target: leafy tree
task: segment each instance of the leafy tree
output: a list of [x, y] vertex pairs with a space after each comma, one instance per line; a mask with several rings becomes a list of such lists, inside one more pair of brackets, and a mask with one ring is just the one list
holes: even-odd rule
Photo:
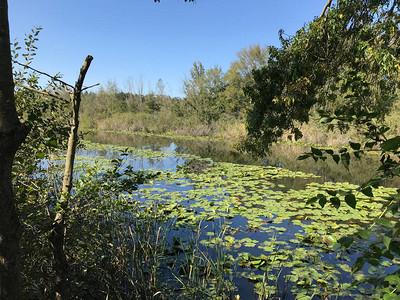
[[[307, 122], [310, 109], [316, 107], [337, 115], [353, 114], [357, 116], [365, 112], [374, 112], [382, 119], [389, 107], [385, 104], [390, 100], [399, 86], [399, 30], [398, 1], [339, 0], [335, 5], [328, 1], [332, 8], [324, 10], [324, 14], [298, 31], [294, 37], [284, 39], [283, 32], [280, 33], [282, 48], [271, 48], [267, 66], [253, 72], [254, 83], [246, 88], [246, 92], [254, 105], [247, 118], [248, 139], [244, 143], [244, 147], [262, 155], [270, 145], [289, 130], [298, 139], [301, 134], [294, 121]], [[338, 126], [345, 129], [347, 125], [339, 119]]]
[[[338, 0], [336, 4], [329, 0], [321, 16], [298, 31], [294, 37], [284, 39], [281, 32], [282, 48], [272, 48], [267, 66], [253, 72], [254, 84], [247, 87], [247, 92], [255, 105], [248, 116], [248, 124], [249, 138], [244, 142], [244, 146], [262, 156], [268, 149], [269, 145], [289, 130], [298, 138], [302, 134], [296, 127], [294, 121], [307, 122], [310, 110], [316, 108], [320, 114], [322, 123], [327, 123], [330, 128], [337, 127], [344, 130], [350, 126], [357, 126], [363, 130], [365, 137], [361, 143], [350, 142], [349, 147], [336, 152], [330, 149], [321, 149], [311, 148], [311, 152], [301, 155], [299, 159], [313, 158], [315, 160], [331, 158], [337, 163], [341, 162], [346, 168], [350, 168], [351, 157], [360, 158], [364, 151], [376, 148], [381, 150], [381, 166], [374, 177], [360, 187], [359, 192], [370, 197], [374, 196], [374, 188], [378, 188], [386, 179], [400, 176], [400, 136], [387, 137], [388, 127], [383, 124], [385, 115], [399, 95], [400, 47], [400, 1]], [[374, 266], [381, 264], [386, 260], [392, 260], [396, 265], [396, 259], [400, 254], [400, 249], [398, 239], [400, 235], [398, 216], [400, 204], [400, 189], [395, 194], [388, 197], [383, 207], [381, 216], [373, 221], [369, 228], [361, 229], [355, 237], [342, 237], [335, 246], [335, 250], [341, 248], [348, 249], [356, 239], [365, 239], [373, 235], [373, 226], [380, 226], [379, 235], [369, 241], [369, 246], [352, 267], [352, 272], [357, 272], [367, 263]], [[400, 292], [398, 284], [400, 280], [399, 271], [389, 274], [374, 274], [354, 284], [370, 283], [375, 287], [374, 299], [397, 299]], [[321, 194], [308, 200], [308, 204], [318, 202], [322, 207], [328, 203], [338, 208], [343, 202], [356, 209], [358, 195], [345, 191], [330, 191], [327, 196]]]
[[184, 92], [186, 96], [186, 102], [190, 108], [190, 111], [194, 112], [201, 122], [205, 124], [210, 125], [220, 118], [221, 114], [225, 112], [225, 101], [223, 93], [226, 87], [226, 83], [223, 77], [222, 71], [219, 67], [215, 67], [205, 71], [205, 69], [201, 62], [195, 62], [190, 72], [191, 76], [190, 78], [184, 81]]
[[94, 119], [98, 119], [110, 117], [113, 114], [122, 112], [126, 110], [127, 106], [126, 102], [123, 96], [118, 89], [117, 84], [113, 81], [108, 81], [105, 87], [100, 87], [99, 91], [95, 94], [85, 95], [82, 107], [82, 111], [87, 115]]
[[261, 47], [259, 44], [250, 46], [248, 49], [241, 49], [237, 54], [237, 60], [231, 63], [229, 70], [225, 73], [225, 80], [228, 82], [227, 87], [224, 93], [229, 102], [227, 104], [227, 111], [238, 117], [242, 117], [246, 111], [250, 108], [250, 100], [244, 93], [243, 88], [253, 82], [252, 71], [259, 69], [267, 64], [268, 55], [269, 51], [267, 47]]

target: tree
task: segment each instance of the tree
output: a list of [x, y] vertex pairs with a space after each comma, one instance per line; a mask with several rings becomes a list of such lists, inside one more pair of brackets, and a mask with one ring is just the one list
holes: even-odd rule
[[[271, 48], [267, 66], [253, 72], [254, 83], [246, 88], [246, 92], [254, 105], [247, 118], [248, 139], [243, 143], [246, 148], [263, 155], [270, 145], [289, 130], [297, 138], [301, 137], [301, 133], [293, 121], [307, 122], [310, 109], [314, 107], [339, 115], [348, 113], [358, 115], [366, 111], [374, 112], [383, 118], [388, 108], [385, 104], [394, 94], [399, 85], [399, 28], [398, 1], [339, 0], [336, 5], [328, 1], [329, 6], [324, 9], [323, 15], [299, 30], [294, 37], [285, 39], [282, 32], [280, 33], [282, 48]], [[346, 123], [339, 121], [338, 126], [346, 127]]]
[[18, 263], [19, 243], [21, 232], [12, 186], [11, 173], [14, 157], [16, 152], [28, 133], [28, 128], [21, 123], [18, 118], [15, 105], [14, 86], [12, 71], [9, 30], [8, 17], [8, 9], [7, 0], [0, 0], [0, 104], [0, 155], [1, 159], [0, 166], [0, 299], [20, 299]]
[[224, 97], [222, 92], [225, 90], [226, 84], [224, 80], [222, 71], [219, 67], [215, 67], [205, 71], [205, 69], [201, 62], [195, 62], [190, 72], [191, 76], [190, 78], [184, 81], [184, 92], [186, 96], [186, 102], [189, 106], [191, 111], [197, 116], [202, 123], [209, 125], [218, 120], [221, 114], [225, 112], [225, 104]]
[[[289, 130], [299, 137], [301, 133], [293, 121], [307, 122], [310, 109], [317, 109], [321, 117], [320, 122], [328, 124], [330, 128], [337, 127], [345, 129], [353, 125], [364, 130], [364, 138], [360, 143], [350, 142], [348, 147], [339, 150], [311, 148], [311, 152], [303, 154], [299, 159], [311, 158], [325, 160], [329, 157], [349, 170], [351, 157], [360, 158], [364, 151], [376, 148], [381, 150], [381, 165], [377, 170], [376, 175], [359, 188], [359, 192], [373, 199], [375, 191], [386, 179], [400, 176], [400, 136], [387, 137], [388, 127], [383, 123], [385, 116], [391, 105], [399, 97], [400, 79], [400, 1], [338, 0], [336, 4], [329, 0], [323, 10], [321, 16], [298, 31], [294, 37], [284, 39], [281, 32], [282, 48], [272, 48], [267, 67], [253, 72], [254, 84], [247, 87], [247, 93], [255, 104], [247, 117], [249, 137], [244, 143], [244, 147], [260, 155], [265, 154], [270, 144]], [[387, 197], [387, 202], [383, 204], [381, 216], [373, 220], [370, 227], [361, 229], [355, 236], [344, 236], [335, 244], [334, 249], [348, 249], [355, 239], [366, 239], [375, 233], [372, 227], [378, 226], [379, 233], [369, 240], [369, 246], [351, 268], [353, 273], [361, 270], [365, 263], [376, 266], [388, 260], [398, 267], [396, 259], [400, 254], [400, 223], [398, 216], [400, 205], [400, 188], [394, 194]], [[353, 284], [372, 284], [374, 288], [374, 299], [397, 299], [400, 292], [398, 284], [400, 277], [398, 271], [388, 274], [375, 274]], [[322, 207], [327, 203], [338, 208], [343, 202], [356, 210], [358, 194], [343, 190], [337, 191], [329, 190], [308, 200], [306, 204], [319, 203]]]
[[259, 69], [267, 64], [269, 50], [268, 47], [261, 47], [259, 44], [250, 46], [248, 49], [241, 49], [237, 54], [237, 60], [232, 63], [225, 75], [225, 79], [228, 83], [227, 87], [224, 93], [226, 98], [230, 99], [228, 105], [227, 109], [237, 117], [242, 117], [249, 108], [250, 110], [250, 100], [244, 93], [243, 88], [246, 86], [251, 84], [253, 80], [252, 71]]

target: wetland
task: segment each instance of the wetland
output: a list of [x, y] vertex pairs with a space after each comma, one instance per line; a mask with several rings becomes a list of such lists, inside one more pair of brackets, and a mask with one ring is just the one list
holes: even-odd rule
[[[120, 158], [121, 150], [125, 151], [123, 168], [128, 167], [146, 172], [156, 172], [156, 176], [128, 195], [129, 199], [144, 209], [151, 209], [158, 216], [162, 216], [164, 226], [169, 228], [166, 238], [170, 246], [169, 256], [183, 257], [193, 262], [196, 250], [203, 255], [201, 262], [213, 262], [214, 270], [229, 283], [231, 294], [244, 299], [262, 297], [295, 299], [356, 298], [370, 297], [374, 289], [368, 284], [356, 286], [350, 284], [355, 280], [364, 280], [372, 275], [388, 273], [398, 270], [389, 259], [379, 265], [365, 264], [360, 272], [352, 275], [351, 268], [359, 256], [378, 240], [385, 227], [372, 226], [374, 219], [380, 217], [386, 197], [395, 192], [396, 181], [374, 190], [374, 198], [358, 192], [359, 186], [373, 176], [374, 165], [379, 166], [378, 155], [366, 155], [362, 160], [352, 160], [351, 172], [333, 161], [321, 162], [297, 160], [298, 156], [307, 151], [307, 147], [288, 145], [275, 145], [269, 155], [263, 159], [256, 159], [233, 150], [232, 144], [219, 140], [203, 140], [102, 132], [89, 135], [84, 139], [92, 141], [77, 153], [81, 160], [88, 163]], [[310, 198], [322, 195], [330, 196], [330, 191], [345, 192], [351, 192], [357, 194], [357, 202], [354, 209], [343, 202], [339, 207], [328, 203], [323, 209], [316, 203], [305, 205]], [[342, 245], [350, 235], [357, 240], [346, 250]], [[365, 229], [372, 232], [368, 239], [356, 239]], [[171, 280], [171, 268], [164, 267], [164, 280]], [[218, 280], [211, 280], [207, 286], [211, 290]], [[205, 266], [199, 263], [201, 270], [198, 275], [200, 279]], [[191, 273], [183, 272], [190, 282]], [[182, 287], [189, 288], [182, 280]]]

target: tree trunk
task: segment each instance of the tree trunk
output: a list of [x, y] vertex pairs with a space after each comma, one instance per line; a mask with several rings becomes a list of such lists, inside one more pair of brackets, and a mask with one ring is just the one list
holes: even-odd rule
[[75, 85], [73, 93], [71, 95], [71, 99], [73, 106], [73, 113], [70, 126], [71, 129], [68, 143], [62, 189], [62, 192], [60, 200], [61, 206], [55, 217], [49, 239], [52, 247], [54, 258], [54, 268], [56, 275], [56, 284], [55, 289], [56, 295], [56, 299], [69, 299], [68, 280], [68, 264], [65, 249], [65, 226], [66, 212], [72, 187], [74, 161], [78, 137], [79, 117], [79, 111], [81, 99], [81, 92], [84, 79], [93, 57], [89, 55], [86, 58], [82, 66], [78, 80]]
[[19, 242], [21, 234], [21, 228], [18, 217], [12, 185], [12, 167], [15, 154], [21, 144], [25, 139], [28, 132], [27, 128], [19, 121], [16, 110], [15, 103], [11, 59], [7, 0], [0, 0], [0, 108], [0, 299], [20, 299], [20, 285], [18, 265]]

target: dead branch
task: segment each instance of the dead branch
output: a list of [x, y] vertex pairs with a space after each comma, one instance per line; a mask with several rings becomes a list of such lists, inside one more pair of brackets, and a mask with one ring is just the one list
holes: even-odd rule
[[91, 88], [97, 86], [101, 84], [99, 83], [95, 83], [97, 84], [94, 84], [90, 86], [82, 88], [81, 91], [83, 91]]

